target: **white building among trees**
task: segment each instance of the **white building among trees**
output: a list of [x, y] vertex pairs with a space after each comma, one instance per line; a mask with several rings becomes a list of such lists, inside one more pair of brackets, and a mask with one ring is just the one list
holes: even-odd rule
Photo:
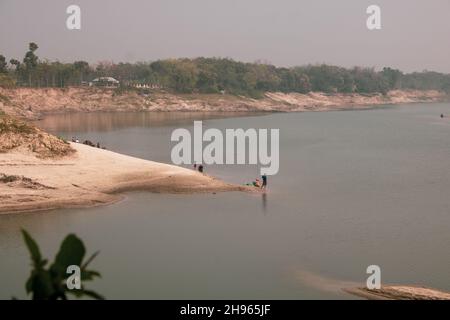
[[119, 81], [114, 78], [110, 77], [98, 77], [100, 78], [96, 78], [90, 82], [90, 86], [107, 87], [119, 87], [120, 83]]

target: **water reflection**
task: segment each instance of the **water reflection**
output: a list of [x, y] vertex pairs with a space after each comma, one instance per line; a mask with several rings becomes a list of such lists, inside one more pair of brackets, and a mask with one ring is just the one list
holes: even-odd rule
[[264, 215], [267, 215], [267, 194], [265, 190], [263, 194], [262, 192], [262, 207]]
[[97, 113], [71, 113], [50, 115], [41, 120], [35, 121], [36, 125], [42, 128], [53, 133], [62, 131], [67, 132], [75, 131], [90, 132], [105, 132], [120, 129], [134, 127], [163, 127], [169, 124], [174, 125], [179, 125], [192, 124], [192, 121], [197, 120], [219, 119], [225, 118], [262, 115], [264, 113], [254, 112], [118, 112], [101, 112]]

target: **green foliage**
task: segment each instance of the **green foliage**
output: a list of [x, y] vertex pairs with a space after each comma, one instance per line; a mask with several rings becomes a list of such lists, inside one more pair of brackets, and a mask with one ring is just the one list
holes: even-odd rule
[[8, 73], [7, 72], [7, 64], [5, 56], [1, 55], [0, 56], [0, 74]]
[[[385, 93], [394, 89], [441, 90], [450, 92], [450, 75], [426, 71], [418, 73], [404, 74], [398, 70], [386, 67], [381, 71], [377, 71], [372, 68], [345, 68], [324, 64], [285, 68], [280, 68], [269, 64], [255, 63], [245, 63], [223, 58], [169, 59], [151, 62], [123, 63], [101, 62], [95, 65], [90, 65], [84, 61], [76, 61], [72, 63], [51, 62], [46, 60], [39, 60], [35, 53], [39, 46], [31, 42], [22, 63], [14, 59], [9, 60], [15, 72], [8, 71], [14, 75], [18, 85], [36, 87], [61, 87], [76, 86], [99, 77], [111, 76], [121, 82], [121, 90], [116, 90], [115, 94], [121, 94], [125, 88], [137, 84], [143, 84], [177, 93], [224, 93], [254, 97], [261, 97], [266, 92], [272, 91], [306, 93], [314, 90], [329, 93]], [[0, 55], [0, 74], [2, 64]]]
[[7, 88], [11, 88], [15, 86], [15, 82], [13, 78], [6, 74], [1, 74], [0, 72], [0, 87]]
[[401, 88], [402, 84], [402, 80], [404, 76], [404, 74], [399, 70], [393, 69], [388, 67], [384, 67], [381, 73], [381, 74], [386, 80], [389, 87], [393, 89]]
[[57, 137], [58, 139], [66, 144], [70, 144], [69, 143], [64, 137], [58, 136]]
[[66, 281], [70, 274], [67, 274], [67, 268], [72, 265], [80, 266], [81, 272], [81, 277], [82, 283], [93, 280], [101, 275], [96, 271], [86, 269], [90, 262], [95, 258], [98, 253], [96, 253], [83, 263], [86, 252], [84, 244], [78, 237], [72, 234], [68, 235], [63, 241], [53, 263], [47, 269], [46, 266], [49, 260], [43, 259], [38, 246], [34, 239], [29, 235], [27, 231], [22, 230], [22, 234], [30, 255], [32, 263], [32, 270], [29, 278], [26, 283], [26, 290], [27, 294], [31, 294], [33, 300], [55, 300], [59, 299], [66, 300], [69, 293], [78, 298], [83, 297], [90, 297], [96, 299], [103, 299], [103, 297], [94, 291], [85, 289], [85, 288], [69, 290], [66, 285]]

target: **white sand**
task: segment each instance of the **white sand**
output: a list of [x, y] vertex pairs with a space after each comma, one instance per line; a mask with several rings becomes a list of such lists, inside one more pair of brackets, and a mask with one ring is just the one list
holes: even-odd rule
[[343, 291], [355, 296], [371, 300], [450, 300], [450, 293], [441, 291], [434, 289], [423, 287], [408, 285], [384, 285], [378, 290], [370, 290], [362, 286], [364, 284], [358, 282], [331, 278], [326, 276], [305, 270], [300, 269], [295, 271], [296, 279], [302, 284], [321, 291], [338, 294]]
[[450, 293], [444, 292], [434, 289], [424, 287], [408, 286], [403, 285], [399, 286], [395, 285], [396, 286], [384, 286], [377, 290], [370, 290], [366, 288], [350, 288], [344, 289], [344, 291], [357, 296], [365, 298], [371, 300], [450, 300]]
[[78, 151], [75, 155], [61, 160], [44, 160], [36, 158], [32, 153], [19, 150], [0, 154], [0, 173], [8, 175], [15, 175], [30, 178], [32, 182], [28, 180], [9, 183], [0, 183], [0, 213], [31, 211], [67, 207], [90, 206], [109, 203], [122, 199], [117, 193], [130, 190], [148, 190], [154, 192], [181, 193], [231, 191], [244, 191], [250, 189], [243, 186], [231, 185], [195, 171], [171, 165], [148, 161], [72, 142], [72, 147]]

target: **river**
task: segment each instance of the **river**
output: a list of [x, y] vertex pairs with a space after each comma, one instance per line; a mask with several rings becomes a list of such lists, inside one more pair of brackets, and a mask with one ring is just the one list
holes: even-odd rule
[[[22, 214], [0, 215], [0, 271], [1, 277], [0, 298], [25, 297], [24, 284], [29, 272], [29, 257], [19, 233], [20, 228], [25, 228], [37, 239], [45, 256], [53, 259], [61, 239], [72, 231], [84, 240], [90, 253], [100, 249], [100, 254], [91, 266], [102, 273], [102, 278], [86, 286], [97, 290], [108, 298], [169, 299], [353, 299], [333, 285], [334, 280], [365, 283], [367, 266], [375, 264], [381, 267], [383, 284], [422, 285], [450, 291], [450, 118], [440, 119], [439, 114], [450, 114], [449, 104], [425, 104], [382, 107], [361, 111], [282, 113], [253, 116], [244, 114], [148, 113], [101, 113], [54, 115], [39, 121], [38, 125], [55, 134], [68, 138], [90, 139], [118, 152], [155, 161], [170, 162], [170, 135], [175, 128], [183, 127], [191, 129], [194, 120], [202, 119], [205, 128], [280, 128], [280, 172], [269, 179], [268, 194], [227, 193], [192, 195], [174, 195], [139, 192], [128, 193], [123, 201], [112, 205], [85, 209], [71, 209]], [[243, 184], [257, 178], [257, 166], [206, 166], [206, 172], [230, 182]]]

